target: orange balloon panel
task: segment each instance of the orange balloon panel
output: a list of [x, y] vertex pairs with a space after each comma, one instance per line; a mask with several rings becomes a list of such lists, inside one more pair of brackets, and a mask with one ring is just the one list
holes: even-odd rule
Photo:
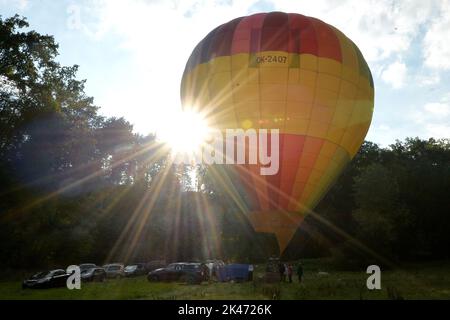
[[346, 165], [355, 155], [363, 142], [371, 122], [374, 103], [374, 87], [370, 70], [357, 46], [337, 29], [317, 19], [296, 14], [273, 12], [238, 18], [216, 28], [197, 45], [187, 63], [181, 86], [181, 97], [184, 108], [194, 108], [206, 116], [210, 126], [223, 130], [232, 128], [280, 129], [280, 169], [277, 175], [262, 177], [259, 173], [260, 165], [223, 166], [222, 175], [234, 178], [227, 180], [236, 194], [256, 231], [275, 233], [282, 252], [300, 224], [307, 209], [312, 209], [318, 203]]

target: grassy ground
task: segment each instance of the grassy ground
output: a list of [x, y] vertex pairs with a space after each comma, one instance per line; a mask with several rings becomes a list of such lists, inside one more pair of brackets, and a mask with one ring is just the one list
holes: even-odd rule
[[[177, 283], [150, 283], [143, 277], [131, 279], [109, 280], [103, 283], [83, 283], [81, 290], [70, 290], [63, 288], [40, 290], [22, 290], [20, 281], [8, 282], [0, 282], [0, 299], [237, 299], [373, 299], [390, 299], [398, 296], [405, 299], [450, 299], [450, 262], [414, 265], [402, 270], [382, 271], [382, 290], [369, 291], [366, 287], [366, 280], [368, 276], [363, 269], [361, 272], [347, 271], [336, 271], [317, 260], [304, 261], [305, 274], [304, 283], [265, 284], [257, 278], [263, 275], [263, 266], [257, 266], [254, 282], [242, 283], [204, 283], [200, 285], [189, 285]], [[318, 274], [323, 271], [329, 274]]]

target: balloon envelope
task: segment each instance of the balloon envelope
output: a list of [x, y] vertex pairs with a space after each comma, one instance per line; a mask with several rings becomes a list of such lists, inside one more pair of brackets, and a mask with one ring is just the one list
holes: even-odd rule
[[274, 233], [282, 252], [303, 220], [305, 213], [320, 201], [345, 166], [355, 155], [363, 142], [371, 122], [374, 103], [374, 86], [371, 72], [358, 47], [341, 32], [334, 27], [314, 18], [301, 15], [272, 12], [237, 18], [214, 29], [196, 46], [187, 63], [181, 85], [181, 100], [184, 108], [195, 108], [207, 116], [210, 126], [223, 130], [231, 128], [280, 129], [280, 169], [277, 175], [263, 177], [259, 173], [260, 165], [246, 165], [224, 166], [218, 169], [219, 174], [233, 190], [234, 195], [256, 231]]

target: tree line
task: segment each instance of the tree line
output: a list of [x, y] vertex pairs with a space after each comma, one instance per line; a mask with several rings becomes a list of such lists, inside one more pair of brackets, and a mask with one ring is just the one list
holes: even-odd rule
[[[278, 253], [274, 236], [254, 232], [245, 218], [220, 191], [205, 183], [202, 189], [193, 191], [192, 168], [172, 165], [167, 148], [156, 140], [154, 135], [143, 136], [133, 132], [133, 127], [126, 119], [101, 116], [93, 99], [84, 93], [85, 82], [77, 79], [77, 66], [62, 66], [57, 62], [58, 46], [53, 37], [30, 31], [27, 19], [17, 16], [0, 19], [0, 268], [34, 269], [82, 262], [137, 261], [164, 259], [168, 261], [219, 258], [226, 260], [258, 262]], [[384, 148], [366, 141], [358, 154], [316, 209], [317, 216], [308, 216], [284, 254], [285, 260], [305, 257], [332, 256], [345, 262], [379, 256], [390, 260], [448, 258], [450, 242], [449, 196], [450, 184], [450, 144], [448, 139], [443, 140], [411, 138]], [[203, 168], [196, 168], [206, 182], [208, 172]]]

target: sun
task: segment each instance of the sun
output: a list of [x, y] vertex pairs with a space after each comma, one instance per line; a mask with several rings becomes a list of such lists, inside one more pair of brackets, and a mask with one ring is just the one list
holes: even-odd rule
[[157, 137], [159, 141], [166, 143], [175, 154], [193, 154], [201, 150], [202, 145], [206, 142], [210, 129], [205, 118], [200, 113], [190, 110], [188, 111], [178, 111], [170, 115], [159, 125], [159, 129], [157, 131]]

